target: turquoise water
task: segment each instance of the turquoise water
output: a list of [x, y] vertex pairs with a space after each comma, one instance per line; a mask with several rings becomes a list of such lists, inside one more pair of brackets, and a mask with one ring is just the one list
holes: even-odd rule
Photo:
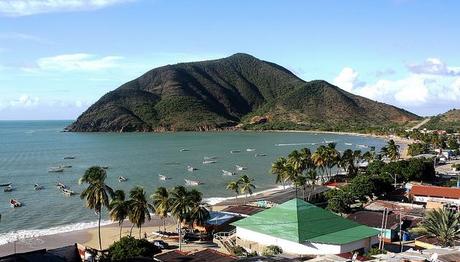
[[[72, 230], [93, 225], [96, 215], [84, 207], [84, 203], [78, 196], [66, 197], [59, 192], [55, 185], [57, 181], [61, 181], [77, 192], [82, 192], [83, 186], [78, 185], [78, 180], [87, 168], [93, 165], [109, 166], [107, 183], [114, 188], [127, 190], [136, 185], [142, 185], [150, 195], [158, 185], [169, 187], [184, 184], [184, 179], [198, 180], [205, 183], [196, 187], [203, 192], [205, 198], [231, 196], [232, 192], [225, 191], [225, 184], [236, 177], [222, 176], [222, 169], [235, 171], [235, 165], [246, 166], [247, 170], [243, 172], [254, 178], [258, 190], [274, 187], [274, 178], [269, 173], [271, 162], [278, 157], [287, 154], [297, 148], [308, 147], [313, 150], [321, 143], [328, 141], [336, 141], [339, 151], [347, 148], [358, 149], [363, 144], [380, 148], [385, 141], [374, 138], [327, 134], [267, 132], [217, 132], [203, 133], [187, 132], [154, 134], [150, 133], [65, 133], [61, 131], [70, 121], [0, 121], [0, 183], [12, 182], [15, 190], [6, 194], [0, 187], [0, 211], [2, 218], [0, 225], [0, 244], [17, 236], [30, 236]], [[48, 173], [48, 168], [63, 164], [73, 165], [62, 173]], [[23, 203], [24, 207], [12, 209], [9, 205], [9, 198], [15, 198]], [[202, 165], [204, 156], [215, 156], [217, 163]], [[40, 191], [34, 191], [33, 186], [36, 182], [46, 187]], [[157, 178], [160, 173], [173, 179], [162, 182]], [[199, 169], [193, 173], [186, 170], [187, 165], [191, 165]], [[129, 180], [120, 184], [116, 178], [121, 175]], [[75, 156], [75, 160], [64, 160], [64, 156]], [[255, 157], [255, 153], [265, 153], [265, 157]], [[241, 153], [230, 154], [230, 150], [241, 150]], [[246, 148], [255, 148], [256, 152], [247, 152]], [[179, 152], [182, 147], [190, 150], [185, 152]]]

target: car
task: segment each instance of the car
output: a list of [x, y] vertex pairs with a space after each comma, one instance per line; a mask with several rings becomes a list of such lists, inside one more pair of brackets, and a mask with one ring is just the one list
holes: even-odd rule
[[154, 239], [153, 244], [161, 249], [167, 249], [169, 248], [169, 244], [162, 240], [155, 240]]

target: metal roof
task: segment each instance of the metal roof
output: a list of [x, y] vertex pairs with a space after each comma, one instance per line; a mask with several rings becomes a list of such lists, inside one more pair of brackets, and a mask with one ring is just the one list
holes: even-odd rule
[[360, 240], [369, 237], [378, 235], [378, 231], [350, 220], [341, 217], [329, 211], [323, 209], [299, 199], [294, 199], [280, 205], [261, 212], [247, 218], [232, 223], [232, 225], [271, 236], [299, 243], [310, 242], [332, 244], [344, 244]]

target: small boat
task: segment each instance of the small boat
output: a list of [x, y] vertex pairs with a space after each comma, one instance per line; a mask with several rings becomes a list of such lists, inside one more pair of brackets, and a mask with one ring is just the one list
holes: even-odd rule
[[48, 170], [48, 172], [54, 172], [52, 173], [63, 172], [64, 170], [64, 168], [58, 167], [50, 167]]
[[353, 144], [351, 143], [343, 143], [346, 145], [351, 146]]
[[171, 178], [160, 174], [159, 177], [160, 180], [165, 181], [171, 179]]
[[253, 152], [257, 150], [253, 148], [249, 148], [245, 150], [248, 152]]
[[3, 183], [5, 184], [0, 184], [0, 187], [6, 187], [11, 185], [11, 183]]
[[67, 188], [63, 188], [65, 189], [62, 189], [62, 193], [67, 196], [71, 196], [75, 194], [76, 193], [72, 190]]
[[187, 152], [191, 150], [184, 148], [183, 148], [178, 151], [183, 152]]
[[22, 203], [15, 199], [10, 199], [10, 203], [11, 207], [15, 208], [17, 207], [21, 207], [22, 205]]
[[358, 147], [363, 148], [367, 148], [370, 146], [362, 144], [360, 145], [358, 145]]
[[66, 185], [60, 182], [57, 182], [56, 187], [57, 185], [57, 188], [62, 190], [63, 189], [69, 188], [66, 186]]
[[13, 187], [10, 185], [4, 188], [4, 192], [12, 192], [13, 191]]
[[246, 167], [237, 165], [235, 166], [237, 171], [243, 171], [247, 169]]
[[333, 143], [335, 143], [335, 141], [333, 140], [324, 140], [324, 143], [328, 144]]
[[242, 151], [240, 150], [231, 150], [230, 153], [232, 154], [239, 153]]
[[70, 165], [60, 165], [59, 168], [64, 168], [62, 169], [68, 168], [72, 168], [72, 166]]
[[184, 179], [185, 180], [185, 184], [188, 186], [197, 186], [203, 183], [200, 183], [202, 182], [196, 180], [192, 180]]
[[109, 169], [109, 166], [101, 166], [101, 168], [105, 170]]
[[119, 176], [118, 179], [119, 182], [124, 182], [128, 180], [128, 179], [122, 176]]
[[34, 185], [34, 190], [36, 191], [44, 189], [45, 188], [41, 185], [37, 184]]
[[212, 156], [206, 156], [202, 158], [205, 160], [214, 160], [218, 157]]
[[69, 160], [74, 159], [76, 158], [73, 156], [68, 156], [64, 157], [65, 160]]
[[216, 163], [216, 161], [214, 160], [205, 160], [201, 163], [205, 164], [209, 164]]
[[226, 176], [231, 176], [235, 175], [235, 173], [230, 171], [222, 170], [222, 174]]
[[192, 172], [196, 170], [198, 170], [198, 169], [192, 166], [188, 165], [187, 167], [187, 171]]
[[263, 153], [259, 153], [254, 155], [256, 156], [254, 157], [260, 157], [267, 156], [267, 155]]

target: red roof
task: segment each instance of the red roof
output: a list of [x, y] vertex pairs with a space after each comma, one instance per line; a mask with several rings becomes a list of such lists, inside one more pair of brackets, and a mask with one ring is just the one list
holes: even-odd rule
[[413, 185], [410, 193], [413, 195], [419, 196], [423, 196], [438, 197], [443, 198], [460, 199], [460, 188], [444, 187], [435, 186]]

